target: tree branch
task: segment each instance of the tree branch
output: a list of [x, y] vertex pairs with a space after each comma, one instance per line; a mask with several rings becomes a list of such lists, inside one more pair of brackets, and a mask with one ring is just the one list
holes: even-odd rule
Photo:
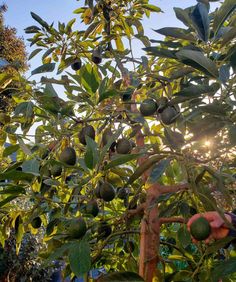
[[173, 222], [178, 223], [186, 223], [187, 221], [187, 219], [180, 217], [172, 217], [168, 218], [161, 218], [159, 219], [160, 225], [167, 223], [175, 223]]

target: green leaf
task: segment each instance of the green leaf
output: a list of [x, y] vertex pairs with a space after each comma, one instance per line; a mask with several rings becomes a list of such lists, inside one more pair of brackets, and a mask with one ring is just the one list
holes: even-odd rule
[[29, 145], [27, 145], [23, 142], [22, 137], [21, 139], [18, 135], [18, 138], [17, 138], [21, 149], [25, 154], [30, 156], [32, 153], [28, 146]]
[[88, 90], [91, 94], [91, 90], [94, 94], [96, 92], [99, 86], [100, 78], [99, 79], [99, 74], [96, 67], [93, 66], [89, 63], [85, 65], [80, 69], [81, 84], [86, 88], [84, 89]]
[[147, 52], [148, 52], [148, 54], [159, 57], [165, 58], [176, 59], [175, 52], [176, 54], [176, 51], [172, 51], [165, 49], [164, 49], [157, 47], [147, 47], [142, 49]]
[[216, 64], [211, 60], [209, 58], [205, 57], [203, 53], [198, 51], [193, 50], [189, 50], [183, 49], [185, 50], [180, 50], [180, 51], [176, 53], [177, 57], [184, 63], [193, 67], [199, 70], [204, 72], [204, 73], [213, 77], [218, 78], [219, 74]]
[[160, 160], [165, 158], [165, 156], [159, 155], [154, 155], [142, 163], [134, 172], [130, 177], [128, 181], [127, 180], [127, 185], [129, 185], [131, 184], [137, 179], [147, 170], [155, 164], [159, 162]]
[[35, 20], [41, 25], [47, 29], [49, 28], [49, 26], [47, 22], [46, 22], [40, 17], [36, 14], [32, 12], [31, 11], [31, 15], [34, 20]]
[[84, 240], [83, 240], [79, 242], [75, 242], [72, 244], [71, 245], [69, 249], [69, 255], [68, 253], [69, 259], [70, 267], [73, 273], [78, 277], [79, 277], [86, 273], [90, 270], [91, 266], [90, 247], [88, 242]]
[[10, 196], [1, 201], [0, 202], [0, 208], [4, 206], [5, 205], [18, 197], [19, 196], [13, 195], [15, 196]]
[[22, 167], [22, 171], [28, 173], [32, 174], [38, 176], [36, 175], [40, 175], [39, 171], [40, 163], [38, 160], [34, 159], [30, 160], [28, 160], [23, 162]]
[[190, 243], [191, 245], [191, 238], [190, 234], [187, 229], [186, 225], [184, 225], [180, 227], [177, 234], [178, 240], [181, 244], [183, 247], [184, 248], [188, 246]]
[[236, 272], [236, 258], [231, 258], [225, 261], [222, 261], [216, 264], [212, 270], [212, 276], [213, 282], [218, 282], [221, 277], [221, 279], [231, 274]]
[[158, 7], [154, 5], [148, 4], [144, 4], [141, 6], [145, 9], [149, 10], [153, 12], [157, 12], [158, 13], [163, 11]]
[[34, 49], [36, 50], [32, 51], [28, 58], [30, 60], [31, 59], [44, 49], [40, 48], [37, 48], [39, 49]]
[[44, 89], [44, 94], [49, 97], [58, 97], [58, 95], [51, 83], [46, 83], [46, 85]]
[[208, 13], [208, 6], [203, 3], [198, 3], [195, 7], [190, 16], [196, 29], [200, 38], [201, 39], [206, 42], [208, 41], [209, 35], [209, 25], [210, 23]]
[[36, 26], [30, 26], [24, 29], [24, 30], [26, 34], [34, 33], [38, 33], [40, 30], [40, 28]]
[[140, 157], [141, 156], [142, 156], [141, 152], [140, 154], [132, 154], [121, 156], [117, 156], [109, 163], [104, 167], [104, 170], [110, 169], [110, 168], [118, 166], [126, 163], [132, 160], [134, 160]]
[[213, 83], [213, 84], [209, 86], [207, 85], [192, 85], [182, 89], [182, 90], [174, 94], [174, 95], [169, 104], [170, 105], [174, 105], [186, 101], [200, 97], [204, 94], [210, 93], [211, 95], [213, 94], [219, 89], [220, 85], [219, 83]]
[[0, 146], [3, 146], [6, 141], [7, 137], [7, 136], [6, 132], [1, 132], [0, 137]]
[[24, 194], [26, 193], [25, 188], [24, 188], [21, 186], [12, 186], [14, 187], [9, 187], [5, 188], [2, 190], [0, 190], [0, 193], [1, 195], [6, 194]]
[[236, 9], [236, 5], [235, 0], [225, 0], [222, 5], [221, 5], [214, 18], [213, 25], [213, 30], [215, 34], [217, 34], [219, 30], [231, 13]]
[[177, 18], [178, 19], [183, 22], [186, 26], [191, 27], [192, 23], [191, 24], [191, 20], [187, 11], [183, 9], [174, 7], [174, 11]]
[[86, 150], [84, 160], [86, 165], [89, 169], [93, 169], [96, 165], [98, 162], [99, 158], [99, 154], [97, 144], [95, 141], [88, 136], [87, 135], [85, 136], [86, 140]]
[[163, 160], [162, 160], [158, 163], [155, 165], [154, 166], [149, 177], [148, 182], [152, 183], [156, 183], [158, 180], [162, 175], [165, 171], [170, 162], [170, 160], [169, 159], [165, 159]]
[[31, 75], [39, 74], [41, 73], [50, 72], [54, 71], [55, 67], [55, 63], [49, 63], [42, 65], [39, 67], [38, 67], [31, 72]]
[[119, 94], [118, 93], [115, 89], [111, 89], [109, 90], [108, 90], [104, 92], [101, 93], [100, 91], [99, 96], [99, 103], [104, 100], [108, 98], [113, 97]]
[[45, 264], [50, 263], [48, 262], [54, 261], [63, 257], [64, 254], [69, 250], [72, 243], [66, 243], [64, 244], [60, 247], [54, 250], [54, 252], [50, 253], [50, 256], [45, 260]]
[[98, 22], [93, 22], [87, 29], [84, 34], [83, 39], [86, 39], [93, 31], [97, 29], [100, 24], [101, 24], [99, 20]]
[[79, 8], [73, 11], [74, 14], [80, 14], [84, 12], [86, 8], [82, 7], [83, 8]]
[[71, 32], [72, 27], [76, 21], [76, 19], [74, 18], [70, 20], [67, 24], [65, 29], [65, 33], [67, 34]]
[[31, 101], [29, 102], [23, 102], [17, 105], [15, 109], [14, 114], [17, 116], [21, 114], [25, 117], [28, 118], [32, 118], [34, 114], [33, 110], [34, 106], [34, 105]]
[[195, 39], [193, 35], [191, 34], [186, 30], [181, 28], [171, 27], [165, 27], [167, 28], [162, 28], [154, 31], [162, 35], [167, 36], [173, 37], [175, 38], [182, 39], [195, 42]]
[[136, 273], [127, 271], [128, 272], [121, 272], [111, 273], [104, 276], [100, 279], [100, 282], [123, 282], [121, 281], [128, 282], [141, 282], [145, 280]]
[[46, 51], [42, 56], [42, 60], [43, 60], [51, 54], [55, 49], [55, 47], [51, 48], [50, 48], [46, 50]]
[[35, 176], [29, 173], [21, 172], [22, 171], [10, 170], [12, 171], [8, 171], [0, 174], [0, 181], [3, 180], [16, 180], [20, 181], [20, 180], [24, 181], [31, 182], [34, 177]]
[[17, 151], [19, 149], [19, 145], [17, 143], [16, 145], [12, 145], [5, 148], [3, 152], [3, 157], [6, 157]]
[[208, 247], [206, 251], [206, 255], [208, 255], [214, 253], [215, 253], [220, 249], [224, 247], [234, 239], [231, 237], [226, 237], [226, 238], [219, 240], [218, 240], [210, 245]]
[[230, 42], [234, 39], [236, 38], [236, 27], [232, 27], [229, 31], [223, 34], [222, 39], [221, 45], [222, 47], [226, 45], [226, 44]]
[[172, 130], [166, 127], [165, 126], [164, 133], [165, 137], [170, 146], [174, 149], [178, 149], [182, 147], [184, 145], [185, 141], [184, 136], [180, 133]]

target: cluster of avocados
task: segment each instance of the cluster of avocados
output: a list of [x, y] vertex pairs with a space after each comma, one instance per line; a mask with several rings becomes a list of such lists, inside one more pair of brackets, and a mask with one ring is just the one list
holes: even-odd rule
[[174, 106], [169, 105], [168, 99], [166, 97], [162, 97], [157, 100], [156, 100], [149, 98], [144, 100], [140, 105], [140, 112], [142, 116], [151, 116], [157, 113], [160, 115], [160, 118], [163, 124], [168, 125], [169, 125], [175, 122], [177, 118], [179, 113], [178, 112]]
[[[99, 65], [102, 61], [102, 57], [101, 53], [99, 49], [94, 49], [96, 50], [93, 50], [91, 59], [94, 64]], [[70, 65], [72, 69], [72, 70], [76, 71], [80, 70], [82, 66], [82, 62], [80, 58], [76, 58], [74, 62]]]
[[[134, 145], [131, 141], [126, 138], [122, 138], [117, 141], [118, 142], [113, 141], [110, 147], [110, 150], [114, 152], [116, 151], [119, 154], [129, 154], [131, 151]], [[79, 133], [78, 137], [81, 144], [86, 145], [86, 136], [90, 137], [91, 139], [95, 140], [95, 130], [92, 125], [87, 125], [83, 127]], [[110, 128], [106, 128], [103, 133], [102, 138], [102, 145], [105, 146], [106, 146], [109, 141], [113, 136], [113, 134]]]

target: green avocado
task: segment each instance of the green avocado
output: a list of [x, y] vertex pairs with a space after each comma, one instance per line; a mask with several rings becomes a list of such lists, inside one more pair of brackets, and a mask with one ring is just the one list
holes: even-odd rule
[[72, 165], [72, 166], [76, 164], [76, 153], [74, 149], [75, 148], [70, 147], [66, 147], [61, 153], [59, 157], [59, 160], [63, 163], [67, 164], [68, 165]]
[[51, 174], [53, 177], [57, 177], [61, 175], [62, 171], [62, 166], [58, 164], [54, 164], [51, 168]]
[[100, 195], [103, 200], [107, 202], [112, 201], [115, 197], [115, 190], [112, 184], [108, 183], [109, 182], [104, 182], [100, 187]]
[[132, 149], [132, 145], [128, 139], [124, 138], [123, 138], [119, 140], [118, 141], [116, 146], [116, 150], [118, 154], [128, 154], [130, 153]]
[[99, 208], [96, 200], [90, 200], [87, 204], [85, 209], [87, 214], [90, 214], [94, 216], [95, 217], [97, 216], [99, 212]]
[[199, 241], [200, 241], [204, 240], [208, 238], [211, 232], [211, 227], [208, 221], [208, 220], [203, 217], [200, 217], [193, 222], [190, 227], [190, 232], [193, 238], [194, 238]]
[[41, 226], [42, 221], [40, 217], [38, 216], [39, 217], [35, 217], [31, 222], [31, 226], [36, 229], [40, 228]]
[[70, 220], [68, 228], [68, 233], [70, 237], [77, 239], [82, 238], [85, 234], [87, 230], [87, 228], [86, 223], [82, 217], [78, 217], [80, 218], [72, 219]]
[[177, 110], [173, 107], [169, 107], [171, 106], [167, 107], [160, 113], [161, 120], [164, 124], [169, 125], [173, 123], [174, 123], [177, 118], [177, 114], [178, 114]]
[[84, 127], [83, 127], [79, 134], [79, 140], [81, 144], [86, 145], [86, 140], [85, 136], [87, 136], [94, 140], [95, 140], [95, 131], [93, 127], [94, 126], [88, 125]]
[[140, 108], [140, 113], [144, 116], [152, 116], [156, 111], [158, 107], [156, 101], [152, 99], [146, 99], [141, 103]]

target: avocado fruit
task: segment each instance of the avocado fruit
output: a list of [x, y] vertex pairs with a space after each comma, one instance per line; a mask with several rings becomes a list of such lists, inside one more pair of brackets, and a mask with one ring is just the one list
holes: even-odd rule
[[78, 59], [73, 63], [71, 64], [71, 68], [75, 71], [80, 70], [80, 69], [82, 65], [82, 63], [80, 59]]
[[79, 140], [81, 144], [86, 145], [86, 140], [85, 136], [89, 136], [91, 139], [95, 140], [95, 131], [93, 127], [94, 126], [89, 125], [85, 125], [87, 126], [83, 127], [79, 134]]
[[165, 125], [169, 125], [175, 122], [176, 121], [178, 112], [177, 111], [174, 107], [170, 106], [166, 107], [160, 114], [161, 120]]
[[85, 220], [81, 217], [73, 219], [72, 218], [69, 222], [69, 225], [67, 231], [69, 236], [76, 239], [82, 238], [85, 234], [87, 230], [87, 228]]
[[120, 187], [118, 188], [117, 189], [117, 196], [119, 199], [123, 199], [122, 200], [127, 198], [128, 194], [128, 192], [126, 188], [124, 187]]
[[73, 147], [66, 147], [61, 153], [59, 157], [59, 160], [63, 163], [67, 164], [68, 165], [72, 165], [72, 166], [76, 164], [76, 153]]
[[101, 198], [106, 202], [112, 201], [115, 197], [116, 194], [113, 185], [108, 182], [105, 182], [101, 184], [99, 193], [100, 193]]
[[99, 212], [99, 208], [96, 200], [90, 200], [87, 204], [85, 208], [86, 213], [89, 214], [93, 215], [95, 217], [97, 216]]
[[57, 177], [61, 175], [62, 173], [62, 166], [58, 164], [54, 164], [51, 168], [50, 170], [51, 174], [53, 177]]
[[40, 217], [38, 216], [34, 218], [31, 222], [31, 226], [36, 229], [40, 228], [41, 226], [42, 221]]
[[211, 227], [207, 219], [203, 217], [200, 217], [193, 222], [190, 227], [190, 232], [193, 238], [194, 238], [198, 241], [200, 241], [204, 240], [208, 238], [211, 232]]
[[97, 232], [98, 232], [100, 238], [105, 238], [109, 236], [112, 232], [112, 228], [111, 227], [106, 221], [102, 221], [99, 225], [98, 228]]
[[102, 137], [102, 142], [103, 146], [104, 146], [108, 143], [111, 138], [112, 138], [113, 134], [110, 128], [108, 128], [104, 130]]
[[152, 99], [146, 99], [141, 103], [140, 108], [140, 112], [142, 115], [143, 116], [151, 116], [156, 112], [158, 107], [156, 101]]
[[128, 154], [130, 153], [132, 149], [132, 145], [128, 139], [127, 138], [123, 138], [119, 140], [118, 141], [116, 146], [116, 150], [118, 154]]
[[96, 64], [97, 65], [101, 63], [102, 62], [102, 58], [100, 50], [96, 49], [95, 49], [92, 54], [92, 62]]

